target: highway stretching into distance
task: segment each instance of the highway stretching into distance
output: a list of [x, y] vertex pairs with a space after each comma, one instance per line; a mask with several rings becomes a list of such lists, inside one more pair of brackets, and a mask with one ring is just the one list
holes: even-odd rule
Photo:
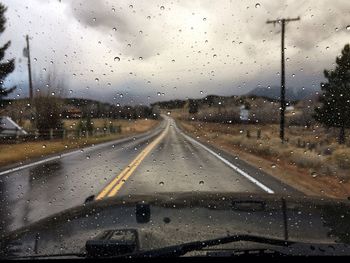
[[0, 170], [1, 222], [0, 232], [7, 232], [29, 224], [43, 218], [84, 203], [85, 199], [93, 194], [97, 200], [116, 196], [142, 194], [151, 194], [163, 192], [186, 192], [195, 191], [267, 193], [272, 194], [281, 193], [291, 195], [301, 194], [299, 192], [275, 179], [257, 168], [250, 166], [243, 161], [220, 150], [204, 144], [185, 134], [177, 127], [174, 120], [167, 116], [163, 116], [164, 120], [154, 130], [136, 136], [113, 141], [55, 156], [43, 158], [34, 162]]

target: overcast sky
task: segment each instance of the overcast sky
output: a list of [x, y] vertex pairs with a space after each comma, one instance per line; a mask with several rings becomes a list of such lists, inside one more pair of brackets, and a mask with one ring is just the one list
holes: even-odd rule
[[18, 85], [16, 95], [25, 96], [28, 92], [28, 80], [26, 61], [22, 54], [26, 34], [30, 34], [33, 74], [39, 76], [53, 70], [65, 81], [70, 96], [94, 98], [115, 103], [147, 103], [159, 100], [192, 97], [198, 98], [211, 94], [226, 95], [243, 94], [259, 86], [279, 85], [280, 59], [280, 25], [265, 24], [267, 19], [300, 16], [301, 20], [287, 25], [286, 34], [286, 72], [287, 86], [311, 88], [318, 87], [323, 77], [323, 68], [333, 68], [335, 58], [350, 39], [350, 0], [277, 1], [271, 0], [261, 1], [213, 0], [195, 1], [174, 0], [169, 1], [72, 0], [1, 0], [8, 8], [6, 15], [8, 19], [6, 31], [0, 37], [1, 44], [11, 39], [12, 43], [6, 58], [16, 57], [16, 70], [7, 80], [8, 85]]

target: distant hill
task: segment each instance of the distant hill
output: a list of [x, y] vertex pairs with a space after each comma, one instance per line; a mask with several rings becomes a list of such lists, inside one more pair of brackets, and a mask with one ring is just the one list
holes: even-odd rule
[[175, 100], [164, 101], [152, 103], [151, 106], [152, 108], [157, 107], [160, 109], [167, 109], [169, 110], [174, 109], [178, 109], [183, 108], [188, 106], [187, 103], [194, 104], [200, 107], [206, 106], [213, 107], [224, 107], [229, 105], [232, 106], [239, 106], [249, 101], [260, 99], [267, 101], [274, 102], [278, 102], [278, 99], [275, 99], [268, 97], [252, 95], [245, 95], [237, 96], [239, 95], [227, 96], [209, 95], [205, 97], [197, 99]]
[[[292, 101], [296, 101], [308, 98], [314, 96], [317, 89], [313, 89], [309, 88], [308, 89], [304, 88], [287, 87], [286, 90], [286, 100]], [[247, 95], [252, 95], [260, 97], [265, 97], [277, 100], [281, 99], [280, 98], [280, 87], [278, 86], [275, 86], [271, 87], [258, 87], [247, 93]]]

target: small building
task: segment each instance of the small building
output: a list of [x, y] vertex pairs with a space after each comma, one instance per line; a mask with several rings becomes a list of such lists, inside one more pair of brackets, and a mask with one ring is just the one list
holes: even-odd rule
[[14, 137], [21, 136], [29, 134], [28, 133], [8, 116], [0, 116], [0, 137]]
[[75, 107], [70, 107], [72, 108], [67, 109], [66, 114], [68, 118], [77, 119], [82, 117], [82, 111], [79, 109]]
[[293, 105], [290, 105], [286, 106], [286, 111], [294, 111], [295, 109]]
[[247, 109], [246, 108], [243, 104], [240, 108], [240, 120], [245, 122], [249, 121], [249, 110]]

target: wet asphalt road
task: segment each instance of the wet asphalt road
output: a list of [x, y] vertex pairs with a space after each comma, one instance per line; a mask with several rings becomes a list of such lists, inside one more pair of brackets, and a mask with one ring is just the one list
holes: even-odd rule
[[249, 179], [225, 163], [205, 148], [187, 137], [177, 128], [173, 119], [166, 117], [164, 121], [154, 130], [144, 134], [87, 148], [55, 160], [0, 175], [0, 198], [1, 202], [0, 215], [1, 232], [7, 232], [68, 208], [83, 204], [87, 196], [99, 194], [137, 155], [164, 132], [164, 136], [158, 144], [149, 152], [122, 186], [116, 195], [150, 194], [162, 192], [214, 191], [251, 192], [267, 192], [264, 188], [253, 182], [256, 180], [274, 193], [299, 194], [298, 192], [255, 168], [232, 156], [226, 154], [216, 149], [209, 148], [253, 178]]

